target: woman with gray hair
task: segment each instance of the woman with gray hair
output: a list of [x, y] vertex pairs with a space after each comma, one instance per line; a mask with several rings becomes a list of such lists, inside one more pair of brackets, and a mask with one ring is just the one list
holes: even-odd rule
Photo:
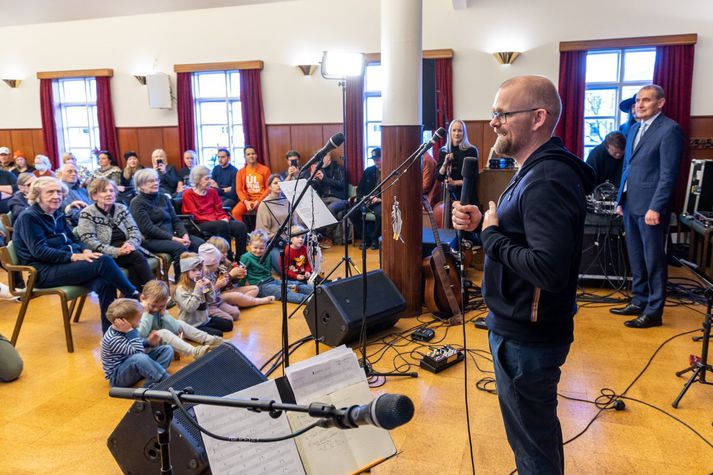
[[34, 158], [34, 165], [35, 171], [33, 172], [36, 177], [54, 177], [55, 175], [52, 169], [51, 163], [49, 157], [39, 154]]
[[54, 177], [41, 177], [32, 184], [28, 197], [29, 208], [22, 212], [15, 224], [12, 242], [20, 264], [33, 266], [37, 271], [36, 287], [52, 287], [68, 285], [76, 285], [91, 288], [99, 295], [102, 328], [105, 332], [111, 325], [106, 317], [106, 309], [116, 297], [116, 289], [120, 290], [125, 297], [138, 298], [139, 294], [135, 287], [126, 278], [114, 260], [109, 257], [85, 248], [69, 227], [60, 207], [67, 187]]
[[94, 204], [84, 208], [79, 215], [78, 231], [80, 239], [86, 247], [92, 250], [112, 257], [120, 267], [127, 269], [129, 274], [129, 279], [135, 287], [141, 291], [145, 283], [155, 278], [151, 270], [146, 256], [148, 252], [141, 247], [142, 236], [133, 218], [125, 205], [116, 202], [118, 188], [112, 181], [104, 177], [96, 177], [89, 186], [88, 193]]
[[[216, 189], [210, 186], [212, 181], [210, 169], [203, 165], [198, 165], [191, 170], [190, 181], [193, 186], [184, 191], [182, 199], [182, 213], [191, 215], [201, 230], [212, 235], [223, 237], [229, 243], [234, 239], [236, 252], [239, 257], [245, 252], [247, 236], [247, 228], [245, 224], [231, 219], [222, 206], [222, 201]], [[229, 246], [228, 259], [233, 260], [232, 246]]]
[[9, 200], [8, 203], [9, 210], [11, 214], [11, 223], [14, 225], [21, 212], [25, 210], [29, 205], [27, 199], [31, 185], [37, 178], [33, 173], [23, 172], [18, 175], [17, 182], [18, 189]]
[[180, 255], [189, 250], [196, 252], [199, 245], [205, 241], [195, 236], [189, 236], [182, 222], [177, 216], [172, 201], [164, 194], [159, 192], [159, 174], [155, 169], [145, 168], [134, 173], [134, 184], [138, 194], [131, 202], [130, 207], [131, 212], [144, 238], [142, 245], [152, 253], [165, 253], [171, 255], [174, 265], [174, 271], [176, 282], [180, 276]]

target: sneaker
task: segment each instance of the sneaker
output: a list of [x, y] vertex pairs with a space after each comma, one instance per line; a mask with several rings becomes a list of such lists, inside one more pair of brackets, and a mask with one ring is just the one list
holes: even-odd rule
[[331, 239], [327, 238], [324, 238], [320, 244], [319, 244], [322, 249], [328, 249], [332, 247], [333, 245], [333, 243]]
[[213, 347], [206, 345], [202, 345], [200, 346], [194, 347], [194, 353], [193, 355], [196, 360], [201, 358], [206, 355], [205, 354], [213, 349]]
[[206, 345], [212, 348], [215, 348], [219, 346], [223, 343], [224, 343], [224, 339], [222, 337], [209, 335], [206, 339], [204, 343], [204, 345]]
[[19, 297], [12, 295], [8, 286], [4, 284], [0, 283], [0, 299], [5, 300], [12, 300], [17, 301]]

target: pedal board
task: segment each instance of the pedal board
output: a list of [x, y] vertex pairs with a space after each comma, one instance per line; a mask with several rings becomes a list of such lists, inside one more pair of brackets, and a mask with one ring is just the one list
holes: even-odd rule
[[433, 373], [437, 373], [463, 360], [464, 358], [464, 354], [462, 350], [454, 348], [448, 345], [445, 345], [439, 348], [435, 348], [428, 354], [423, 357], [420, 362], [421, 367]]

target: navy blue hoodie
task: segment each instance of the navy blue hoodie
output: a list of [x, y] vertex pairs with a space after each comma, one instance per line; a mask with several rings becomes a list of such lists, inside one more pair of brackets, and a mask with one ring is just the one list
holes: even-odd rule
[[559, 138], [554, 137], [533, 152], [500, 197], [497, 210], [499, 225], [490, 227], [483, 231], [481, 237], [486, 255], [483, 282], [483, 296], [490, 311], [487, 320], [488, 328], [497, 334], [523, 342], [546, 345], [566, 344], [573, 340], [573, 317], [577, 310], [576, 303], [577, 280], [582, 249], [583, 231], [586, 214], [586, 195], [592, 191], [595, 179], [594, 171], [580, 159], [566, 150]]

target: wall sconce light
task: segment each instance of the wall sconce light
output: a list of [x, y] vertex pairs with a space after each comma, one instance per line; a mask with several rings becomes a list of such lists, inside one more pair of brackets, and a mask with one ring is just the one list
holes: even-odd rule
[[302, 72], [304, 76], [311, 76], [315, 71], [318, 66], [319, 65], [298, 65], [297, 68]]
[[135, 74], [135, 78], [139, 83], [140, 85], [145, 86], [146, 84], [146, 76], [136, 75]]
[[492, 54], [500, 65], [508, 64], [508, 65], [512, 64], [515, 60], [520, 54], [519, 52], [497, 52]]
[[3, 80], [8, 86], [12, 88], [18, 88], [22, 81], [18, 79], [3, 79]]

